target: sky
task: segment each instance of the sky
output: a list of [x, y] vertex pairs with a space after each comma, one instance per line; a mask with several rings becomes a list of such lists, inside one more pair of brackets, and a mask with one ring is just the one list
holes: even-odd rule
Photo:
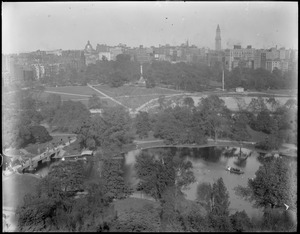
[[95, 50], [97, 44], [117, 45], [121, 43], [131, 47], [137, 47], [141, 44], [145, 47], [156, 46], [168, 44], [176, 46], [189, 40], [189, 44], [214, 49], [216, 30], [218, 23], [221, 30], [222, 48], [232, 48], [234, 44], [240, 44], [244, 49], [248, 44], [255, 48], [268, 48], [277, 46], [286, 48], [298, 49], [298, 2], [194, 2], [155, 1], [151, 2], [2, 2], [2, 54], [26, 52], [39, 50], [72, 49], [84, 49], [88, 39]]

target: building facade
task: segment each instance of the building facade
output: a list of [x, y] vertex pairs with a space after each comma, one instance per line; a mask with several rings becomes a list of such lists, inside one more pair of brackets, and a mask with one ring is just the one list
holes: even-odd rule
[[85, 61], [85, 65], [88, 66], [90, 64], [95, 64], [98, 59], [99, 59], [99, 55], [97, 54], [96, 49], [95, 51], [90, 43], [90, 41], [88, 41], [85, 47], [84, 51]]

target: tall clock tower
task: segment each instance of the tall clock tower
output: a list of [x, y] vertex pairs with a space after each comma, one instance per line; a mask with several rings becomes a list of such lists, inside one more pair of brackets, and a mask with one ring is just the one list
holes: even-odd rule
[[221, 49], [221, 33], [219, 25], [218, 24], [216, 31], [215, 45], [215, 49], [216, 51], [220, 51]]

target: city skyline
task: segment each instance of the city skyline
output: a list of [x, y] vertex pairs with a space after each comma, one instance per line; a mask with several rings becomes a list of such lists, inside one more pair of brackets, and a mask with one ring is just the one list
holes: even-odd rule
[[94, 48], [98, 44], [117, 45], [121, 43], [131, 47], [137, 47], [142, 44], [146, 47], [169, 44], [177, 47], [188, 40], [190, 45], [194, 44], [198, 47], [207, 47], [211, 49], [215, 49], [215, 31], [219, 23], [222, 39], [222, 49], [232, 48], [234, 44], [240, 44], [243, 48], [250, 44], [254, 48], [268, 48], [276, 46], [294, 49], [298, 49], [298, 9], [296, 3], [290, 2], [286, 3], [280, 2], [191, 2], [120, 2], [116, 3], [108, 2], [103, 3], [97, 2], [49, 2], [45, 3], [3, 3], [2, 20], [2, 53], [5, 54], [26, 52], [40, 50], [71, 49], [82, 50], [89, 39]]

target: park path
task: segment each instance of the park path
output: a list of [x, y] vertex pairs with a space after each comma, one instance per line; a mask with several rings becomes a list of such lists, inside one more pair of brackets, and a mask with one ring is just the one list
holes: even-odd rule
[[[140, 111], [143, 111], [144, 109], [145, 108], [151, 103], [156, 101], [160, 98], [156, 98], [152, 99], [145, 103], [140, 106], [141, 107], [136, 108], [136, 113]], [[183, 95], [185, 93], [176, 93], [178, 94], [174, 94], [166, 95], [165, 98], [169, 98], [170, 97]], [[150, 108], [154, 106], [155, 105], [151, 106], [147, 109], [144, 111], [146, 111]]]
[[165, 140], [149, 140], [151, 141], [143, 140], [145, 141], [139, 140], [134, 140], [133, 142], [138, 144], [147, 143], [159, 142], [163, 142]]
[[87, 97], [91, 97], [91, 95], [78, 94], [70, 93], [63, 92], [53, 91], [45, 91], [46, 93], [61, 94], [65, 95], [78, 96]]
[[95, 91], [101, 94], [110, 99], [114, 102], [126, 108], [127, 109], [131, 109], [120, 102], [104, 93], [99, 90], [98, 90], [91, 85], [89, 84], [86, 85]]

